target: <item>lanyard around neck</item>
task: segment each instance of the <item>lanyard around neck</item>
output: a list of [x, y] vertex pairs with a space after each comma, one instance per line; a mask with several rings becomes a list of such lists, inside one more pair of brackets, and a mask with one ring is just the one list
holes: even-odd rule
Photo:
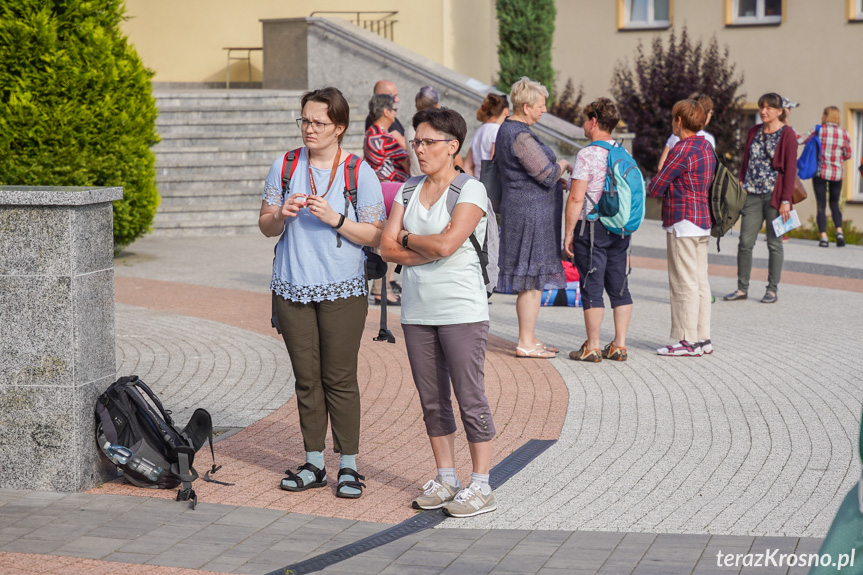
[[[340, 160], [341, 149], [339, 148], [336, 155], [335, 155], [329, 181], [327, 188], [321, 198], [325, 197], [329, 191], [333, 183]], [[307, 157], [309, 157], [309, 164], [308, 168], [309, 176], [309, 180], [311, 191], [311, 195], [317, 195], [317, 191], [315, 182], [312, 171], [311, 161], [307, 151]]]

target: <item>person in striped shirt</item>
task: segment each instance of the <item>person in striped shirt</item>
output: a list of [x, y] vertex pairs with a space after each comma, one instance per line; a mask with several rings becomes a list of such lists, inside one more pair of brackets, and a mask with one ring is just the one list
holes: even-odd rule
[[403, 182], [407, 180], [409, 171], [409, 161], [407, 152], [388, 130], [395, 120], [397, 110], [394, 99], [390, 94], [376, 94], [369, 102], [369, 114], [376, 119], [366, 131], [364, 145], [364, 159], [373, 169], [381, 182]]
[[[844, 162], [851, 157], [850, 136], [839, 126], [840, 116], [839, 108], [830, 105], [823, 110], [820, 132], [821, 147], [819, 157], [818, 171], [813, 178], [813, 184], [817, 205], [817, 214], [816, 219], [821, 238], [818, 246], [829, 247], [826, 225], [826, 210], [828, 191], [831, 214], [836, 230], [836, 247], [844, 247], [845, 241], [842, 226], [842, 215], [840, 207], [840, 197], [844, 172]], [[798, 144], [804, 144], [817, 135], [814, 128], [806, 134], [798, 137]]]
[[648, 192], [651, 197], [662, 198], [662, 227], [667, 233], [667, 254], [671, 307], [671, 337], [679, 343], [657, 349], [657, 354], [667, 356], [699, 356], [713, 351], [710, 336], [711, 293], [708, 278], [708, 242], [712, 225], [708, 196], [716, 161], [711, 143], [701, 134], [709, 114], [698, 100], [686, 99], [676, 103], [672, 110], [672, 129], [679, 142], [673, 146], [662, 169], [651, 181]]

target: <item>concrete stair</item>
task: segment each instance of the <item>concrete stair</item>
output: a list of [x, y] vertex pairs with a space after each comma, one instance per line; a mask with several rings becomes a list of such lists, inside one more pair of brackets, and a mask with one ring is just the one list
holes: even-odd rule
[[[260, 90], [199, 90], [195, 91], [157, 91], [155, 95], [160, 112], [156, 127], [162, 139], [156, 147], [157, 184], [162, 200], [153, 224], [153, 235], [165, 236], [222, 235], [258, 233], [257, 222], [264, 180], [273, 161], [289, 150], [303, 146], [296, 120], [301, 116], [301, 92]], [[353, 121], [343, 141], [344, 149], [362, 154], [365, 112], [352, 106], [351, 114]]]

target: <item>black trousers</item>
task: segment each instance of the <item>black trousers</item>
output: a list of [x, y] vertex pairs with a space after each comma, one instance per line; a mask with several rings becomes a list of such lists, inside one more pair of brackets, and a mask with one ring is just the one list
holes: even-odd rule
[[820, 233], [826, 233], [826, 209], [828, 190], [829, 188], [829, 200], [832, 219], [836, 228], [842, 228], [842, 216], [840, 206], [840, 199], [842, 184], [842, 180], [836, 181], [826, 180], [816, 176], [813, 179], [813, 184], [817, 205], [817, 212], [816, 219], [818, 227]]

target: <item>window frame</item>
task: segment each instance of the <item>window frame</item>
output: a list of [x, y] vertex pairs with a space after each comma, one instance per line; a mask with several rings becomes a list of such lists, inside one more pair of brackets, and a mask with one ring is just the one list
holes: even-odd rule
[[[668, 20], [658, 20], [650, 19], [644, 22], [632, 22], [629, 13], [628, 0], [617, 0], [617, 27], [619, 31], [627, 31], [662, 30], [669, 29], [673, 24], [674, 0], [668, 0]], [[648, 17], [652, 18], [655, 0], [648, 0]]]
[[863, 22], [863, 0], [846, 0], [846, 13], [848, 22]]
[[[778, 26], [782, 24], [786, 21], [787, 11], [787, 0], [781, 0], [781, 16], [768, 16], [760, 15], [743, 17], [737, 16], [739, 4], [739, 0], [724, 0], [724, 11], [725, 27]], [[756, 0], [757, 4], [757, 11], [763, 14], [766, 0]]]
[[852, 157], [845, 163], [846, 175], [850, 173], [852, 178], [845, 178], [844, 198], [848, 202], [858, 204], [863, 203], [863, 178], [858, 169], [860, 157], [863, 152], [863, 102], [855, 102], [844, 105], [847, 130], [851, 140]]

